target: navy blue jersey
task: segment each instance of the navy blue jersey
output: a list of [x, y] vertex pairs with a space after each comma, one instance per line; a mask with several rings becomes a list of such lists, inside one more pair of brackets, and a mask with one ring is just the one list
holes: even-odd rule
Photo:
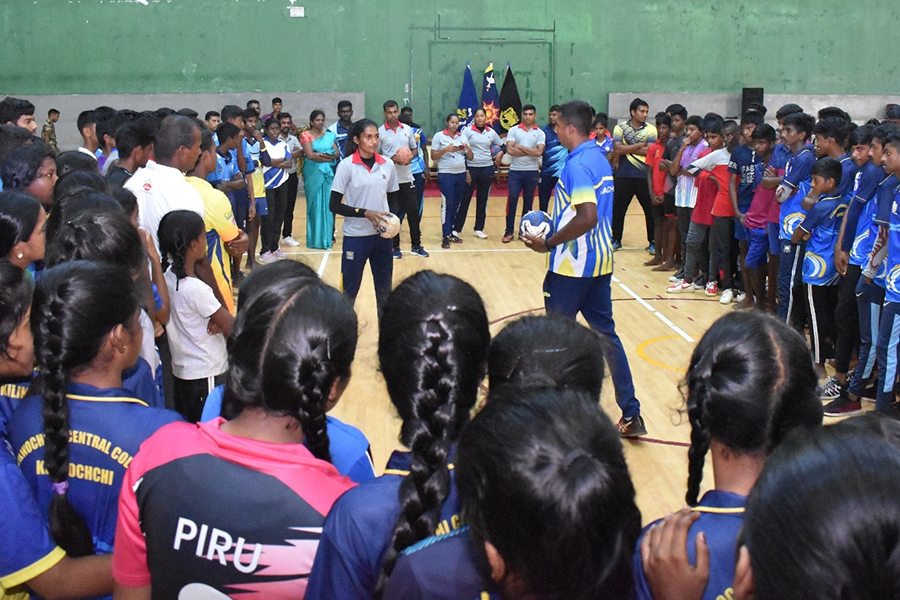
[[774, 147], [770, 163], [771, 166], [782, 176], [788, 161], [792, 154], [791, 150], [783, 143], [779, 143]]
[[[402, 479], [409, 473], [410, 453], [395, 451], [390, 458], [384, 475], [353, 488], [340, 497], [327, 515], [307, 590], [306, 600], [347, 600], [372, 598], [400, 510], [399, 490]], [[449, 467], [451, 478], [450, 491], [442, 506], [441, 519], [436, 529], [435, 534], [447, 533], [460, 527], [460, 507], [453, 476], [452, 463]]]
[[[86, 522], [93, 535], [95, 551], [99, 553], [112, 553], [116, 523], [119, 492], [124, 474], [142, 442], [163, 425], [182, 420], [176, 412], [149, 407], [127, 390], [120, 388], [101, 389], [89, 385], [73, 383], [68, 386], [69, 427], [70, 431], [69, 456], [68, 500]], [[36, 498], [42, 514], [46, 514], [54, 493], [44, 467], [43, 400], [42, 396], [28, 396], [17, 408], [9, 424], [9, 437], [18, 463]]]
[[[854, 231], [854, 235], [850, 241], [850, 232], [845, 230], [843, 249], [848, 250], [848, 239], [850, 242], [849, 247], [849, 263], [858, 266], [864, 266], [865, 262], [877, 236], [877, 227], [875, 219], [878, 203], [873, 201], [876, 197], [879, 184], [885, 179], [886, 175], [883, 168], [869, 162], [857, 172], [855, 188], [852, 202], [859, 214]], [[847, 227], [851, 224], [848, 216]]]
[[837, 192], [844, 202], [848, 203], [853, 197], [853, 191], [855, 186], [856, 176], [860, 169], [854, 162], [850, 154], [846, 154], [839, 159], [842, 169], [842, 175], [841, 180], [837, 187]]
[[804, 257], [802, 279], [804, 283], [820, 286], [826, 286], [837, 285], [841, 280], [841, 275], [837, 272], [834, 262], [834, 249], [846, 206], [842, 196], [836, 195], [822, 196], [810, 209], [805, 219], [799, 226], [803, 231], [810, 234]]
[[[702, 600], [714, 600], [733, 597], [732, 585], [735, 572], [736, 541], [742, 525], [746, 497], [724, 491], [712, 490], [704, 494], [698, 505], [691, 509], [701, 514], [700, 518], [691, 525], [688, 533], [687, 548], [689, 561], [692, 565], [696, 565], [696, 549], [695, 540], [698, 533], [704, 532], [710, 552], [710, 570], [709, 581], [703, 595]], [[637, 543], [633, 561], [635, 582], [635, 597], [639, 600], [653, 600], [644, 574], [640, 546], [643, 537], [651, 526], [661, 521], [657, 520], [645, 527]]]
[[6, 425], [11, 418], [13, 413], [21, 401], [26, 395], [34, 377], [29, 377], [24, 379], [20, 379], [6, 380], [0, 383], [0, 427], [6, 432]]
[[893, 191], [889, 218], [888, 251], [886, 261], [886, 287], [885, 302], [900, 302], [900, 186], [894, 186]]
[[752, 202], [757, 168], [762, 162], [748, 144], [736, 148], [731, 155], [728, 166], [728, 172], [739, 176], [737, 192], [738, 207], [741, 213], [747, 213]]
[[486, 559], [483, 548], [479, 548], [469, 534], [468, 525], [444, 535], [430, 537], [406, 549], [399, 558], [388, 582], [384, 596], [385, 600], [453, 600], [463, 598], [478, 598], [498, 592], [490, 576], [490, 567]]
[[802, 206], [802, 201], [809, 192], [811, 179], [810, 170], [815, 161], [815, 156], [809, 146], [806, 146], [788, 160], [782, 185], [786, 188], [790, 196], [781, 204], [780, 213], [780, 220], [781, 224], [780, 239], [790, 240], [795, 229], [805, 217], [807, 212]]

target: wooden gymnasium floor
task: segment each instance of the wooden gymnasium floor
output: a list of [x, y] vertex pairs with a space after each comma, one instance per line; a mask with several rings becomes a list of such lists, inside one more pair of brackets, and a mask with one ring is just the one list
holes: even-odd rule
[[[648, 259], [643, 217], [637, 202], [633, 201], [627, 216], [623, 250], [616, 253], [612, 294], [617, 329], [627, 353], [649, 435], [639, 441], [624, 440], [626, 454], [645, 523], [683, 506], [687, 472], [687, 449], [691, 427], [678, 411], [682, 403], [679, 386], [694, 345], [711, 323], [730, 309], [699, 293], [668, 296], [665, 291], [670, 273], [654, 273], [641, 264]], [[505, 198], [494, 193], [489, 202], [485, 241], [473, 237], [474, 203], [471, 208], [463, 243], [442, 251], [440, 247], [440, 198], [426, 198], [422, 222], [423, 244], [432, 256], [426, 259], [409, 255], [408, 227], [402, 229], [404, 258], [394, 261], [394, 285], [421, 268], [453, 274], [470, 282], [480, 293], [486, 305], [493, 335], [518, 316], [543, 313], [542, 283], [545, 272], [544, 257], [524, 247], [521, 242], [501, 244], [504, 225]], [[377, 323], [372, 278], [367, 270], [356, 305], [361, 330], [351, 383], [332, 415], [360, 428], [369, 437], [377, 471], [381, 472], [391, 452], [398, 447], [399, 422], [377, 368]], [[339, 286], [341, 233], [331, 251], [305, 249], [305, 198], [299, 197], [295, 212], [294, 236], [302, 246], [282, 249], [290, 258], [308, 263], [330, 285]], [[611, 382], [608, 377], [601, 404], [615, 423], [621, 415], [614, 401]], [[712, 486], [711, 464], [708, 459], [703, 491]]]

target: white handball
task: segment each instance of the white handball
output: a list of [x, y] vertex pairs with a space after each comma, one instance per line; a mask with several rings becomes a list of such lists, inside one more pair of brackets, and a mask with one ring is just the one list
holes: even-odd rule
[[379, 217], [380, 226], [377, 229], [381, 237], [390, 239], [396, 236], [400, 230], [400, 221], [398, 217], [390, 212], [386, 214], [388, 215]]
[[538, 210], [527, 212], [522, 218], [520, 224], [520, 235], [527, 234], [531, 236], [546, 240], [550, 236], [552, 228], [552, 221], [550, 216], [545, 212]]

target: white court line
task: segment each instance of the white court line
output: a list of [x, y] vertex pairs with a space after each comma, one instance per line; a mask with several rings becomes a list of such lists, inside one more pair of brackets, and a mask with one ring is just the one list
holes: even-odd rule
[[322, 277], [329, 258], [329, 253], [325, 253], [323, 256], [322, 260], [318, 269], [317, 273], [320, 278]]
[[618, 284], [623, 291], [637, 301], [648, 310], [689, 343], [693, 343], [695, 340], [676, 325], [669, 319], [645, 301], [624, 284], [616, 277], [612, 276], [612, 281]]
[[[429, 254], [462, 253], [486, 253], [519, 252], [534, 252], [528, 248], [499, 248], [471, 249], [455, 248], [447, 250], [440, 249], [428, 250]], [[286, 255], [291, 256], [340, 254], [341, 250], [323, 251], [286, 251], [282, 250]], [[404, 253], [408, 255], [409, 251]]]

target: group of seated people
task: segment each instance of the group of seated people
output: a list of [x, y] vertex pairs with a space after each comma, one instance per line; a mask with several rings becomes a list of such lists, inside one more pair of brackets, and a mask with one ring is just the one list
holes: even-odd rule
[[[405, 279], [387, 296], [379, 320], [378, 367], [400, 422], [401, 445], [377, 477], [364, 433], [327, 415], [342, 397], [354, 372], [359, 322], [350, 301], [300, 261], [284, 260], [257, 267], [244, 279], [233, 318], [196, 274], [206, 255], [206, 227], [195, 211], [174, 209], [161, 217], [156, 235], [140, 230], [134, 195], [112, 188], [92, 169], [68, 171], [54, 183], [56, 163], [34, 142], [41, 177], [0, 162], [5, 190], [0, 195], [0, 492], [5, 512], [0, 528], [0, 590], [51, 598], [431, 598], [578, 599], [603, 598], [896, 598], [900, 547], [900, 423], [875, 413], [824, 426], [815, 361], [801, 333], [762, 311], [734, 311], [716, 321], [695, 346], [684, 382], [684, 410], [691, 427], [685, 508], [644, 527], [620, 436], [599, 403], [604, 377], [604, 340], [594, 331], [562, 316], [529, 316], [513, 321], [492, 338], [484, 302], [470, 283], [451, 275], [424, 270]], [[223, 345], [222, 387], [204, 401], [195, 401], [199, 379], [178, 377], [211, 357], [193, 341], [201, 333]], [[148, 362], [164, 346], [171, 352], [178, 412], [163, 407], [166, 388]], [[175, 117], [161, 123], [156, 137], [165, 159], [182, 122]], [[713, 484], [700, 496], [707, 454], [713, 464]], [[175, 322], [162, 342], [155, 325]]]

